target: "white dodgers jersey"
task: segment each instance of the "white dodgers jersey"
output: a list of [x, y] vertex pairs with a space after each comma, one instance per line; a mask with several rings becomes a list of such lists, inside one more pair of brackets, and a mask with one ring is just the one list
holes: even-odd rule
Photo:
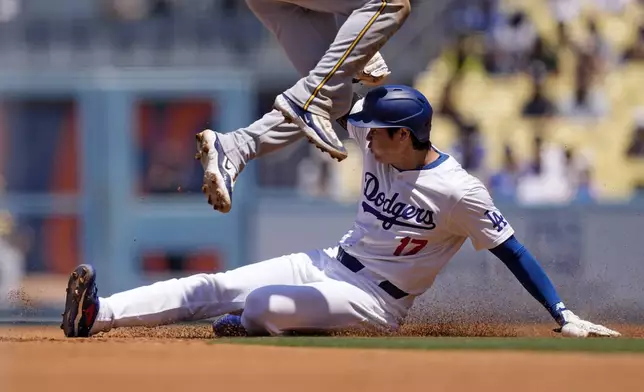
[[469, 237], [477, 250], [495, 248], [514, 234], [513, 229], [494, 205], [492, 198], [483, 184], [461, 167], [455, 159], [439, 151], [440, 157], [435, 161], [418, 170], [401, 171], [391, 166], [377, 162], [367, 146], [366, 136], [369, 129], [354, 127], [348, 123], [349, 134], [360, 146], [364, 156], [362, 194], [353, 228], [340, 240], [340, 245], [346, 252], [361, 261], [369, 270], [413, 296], [420, 295], [430, 288], [439, 273]]

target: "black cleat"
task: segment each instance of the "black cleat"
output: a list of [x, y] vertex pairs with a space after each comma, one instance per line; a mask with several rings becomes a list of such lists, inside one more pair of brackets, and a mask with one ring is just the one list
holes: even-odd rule
[[98, 314], [99, 304], [97, 289], [95, 281], [96, 275], [94, 268], [90, 265], [84, 264], [79, 266], [71, 273], [66, 291], [65, 311], [62, 315], [63, 319], [61, 326], [64, 332], [66, 337], [89, 337], [89, 334]]

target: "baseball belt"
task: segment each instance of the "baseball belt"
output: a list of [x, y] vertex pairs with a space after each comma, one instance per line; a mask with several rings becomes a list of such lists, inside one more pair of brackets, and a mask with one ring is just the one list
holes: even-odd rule
[[[347, 253], [340, 247], [337, 256], [337, 260], [347, 268], [353, 272], [356, 273], [365, 268], [365, 266], [358, 260], [352, 256]], [[399, 288], [389, 281], [386, 280], [379, 283], [378, 286], [386, 292], [392, 297], [397, 300], [405, 297], [409, 295], [409, 294]]]

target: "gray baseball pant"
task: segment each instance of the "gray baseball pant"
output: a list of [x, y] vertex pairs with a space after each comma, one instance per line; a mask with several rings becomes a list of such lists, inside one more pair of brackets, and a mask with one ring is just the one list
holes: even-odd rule
[[[286, 96], [308, 111], [334, 120], [346, 114], [351, 108], [353, 78], [373, 56], [403, 24], [410, 12], [409, 0], [246, 0], [250, 9], [275, 36], [293, 65], [302, 77], [294, 86], [285, 92]], [[304, 136], [296, 125], [287, 123], [280, 112], [273, 110], [247, 127], [222, 135], [220, 140], [229, 159], [241, 170], [250, 160], [270, 153], [291, 144]], [[337, 17], [345, 19], [339, 27]]]

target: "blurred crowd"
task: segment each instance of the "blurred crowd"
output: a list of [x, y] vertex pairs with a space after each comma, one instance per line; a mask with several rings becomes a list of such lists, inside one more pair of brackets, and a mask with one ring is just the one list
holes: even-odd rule
[[[494, 0], [483, 0], [458, 10], [454, 15], [457, 34], [453, 75], [445, 87], [442, 100], [438, 105], [438, 112], [451, 120], [458, 131], [457, 141], [452, 149], [466, 169], [487, 179], [487, 184], [492, 194], [498, 199], [516, 200], [526, 203], [559, 203], [572, 201], [592, 201], [594, 197], [590, 162], [577, 156], [571, 146], [557, 146], [547, 145], [540, 134], [541, 128], [548, 126], [546, 121], [540, 122], [533, 135], [531, 157], [520, 160], [509, 144], [503, 145], [502, 166], [497, 172], [489, 173], [484, 166], [485, 149], [478, 123], [462, 116], [453, 100], [453, 85], [459, 83], [468, 61], [479, 61], [487, 74], [493, 77], [502, 77], [522, 72], [530, 77], [530, 94], [520, 107], [522, 117], [537, 119], [546, 119], [556, 116], [583, 118], [601, 117], [608, 112], [608, 102], [597, 82], [610, 64], [616, 61], [612, 49], [599, 32], [595, 20], [589, 19], [586, 26], [588, 35], [585, 41], [577, 42], [567, 34], [566, 19], [572, 11], [569, 7], [579, 7], [579, 2], [552, 1], [553, 12], [558, 21], [557, 41], [549, 42], [541, 36], [527, 14], [519, 9], [504, 14]], [[547, 93], [546, 83], [549, 78], [558, 76], [560, 69], [560, 52], [570, 50], [575, 56], [574, 91], [566, 96], [555, 98]]]
[[[605, 120], [615, 111], [610, 105], [617, 103], [633, 107], [630, 129], [621, 130], [632, 134], [631, 148], [623, 152], [629, 156], [637, 155], [642, 136], [644, 101], [622, 102], [629, 98], [613, 100], [609, 97], [607, 77], [612, 73], [619, 73], [625, 64], [643, 62], [642, 49], [644, 45], [644, 20], [640, 20], [639, 25], [629, 26], [625, 19], [621, 28], [637, 30], [624, 48], [616, 48], [602, 30], [600, 22], [607, 16], [618, 20], [624, 16], [630, 5], [642, 12], [644, 2], [612, 1], [550, 0], [549, 12], [557, 33], [548, 37], [542, 35], [528, 13], [519, 7], [501, 9], [499, 1], [481, 0], [457, 8], [453, 14], [456, 39], [453, 48], [453, 71], [446, 84], [437, 111], [449, 119], [457, 130], [457, 139], [452, 149], [467, 169], [487, 180], [487, 184], [495, 197], [527, 204], [557, 204], [574, 202], [592, 202], [601, 198], [601, 186], [593, 177], [595, 152], [580, 145], [549, 142], [547, 135], [554, 121], [589, 124]], [[520, 156], [513, 150], [511, 140], [507, 140], [500, 152], [501, 167], [494, 170], [485, 166], [486, 144], [477, 120], [463, 115], [453, 98], [453, 85], [469, 83], [463, 75], [471, 71], [467, 65], [479, 64], [485, 74], [493, 80], [511, 78], [517, 74], [529, 79], [529, 92], [522, 102], [515, 103], [521, 117], [530, 124], [530, 157]], [[562, 62], [570, 58], [570, 73], [562, 76]], [[602, 132], [616, 132], [613, 128]], [[643, 83], [641, 78], [633, 81]]]

